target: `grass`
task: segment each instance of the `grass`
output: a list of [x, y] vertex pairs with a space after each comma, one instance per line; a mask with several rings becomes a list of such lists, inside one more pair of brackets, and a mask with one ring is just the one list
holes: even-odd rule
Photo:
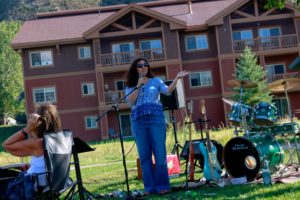
[[[79, 154], [79, 158], [81, 167], [81, 173], [84, 187], [93, 194], [105, 194], [120, 190], [126, 191], [126, 188], [120, 141], [109, 141], [95, 142], [88, 144], [96, 150], [89, 152]], [[295, 183], [291, 184], [275, 184], [271, 187], [267, 187], [261, 184], [233, 185], [226, 186], [222, 188], [200, 187], [188, 190], [175, 191], [164, 196], [152, 195], [146, 198], [149, 199], [210, 199], [216, 200], [231, 199], [257, 199], [270, 200], [276, 198], [275, 200], [300, 199], [300, 183]], [[131, 190], [143, 190], [143, 185], [142, 181], [137, 179], [137, 164], [136, 166], [137, 151], [134, 145], [134, 141], [129, 139], [124, 141], [124, 147], [126, 155], [126, 164], [128, 172], [129, 185]], [[224, 127], [221, 131], [212, 131], [210, 134], [212, 139], [217, 141], [224, 146], [233, 136], [233, 129]], [[0, 166], [23, 161], [27, 162], [28, 158], [21, 159], [11, 156], [4, 152], [0, 152]], [[188, 138], [188, 127], [177, 129], [178, 142], [182, 145]], [[167, 151], [171, 153], [174, 143], [174, 134], [171, 126], [167, 134]], [[178, 177], [170, 179], [172, 187], [185, 184], [185, 175], [183, 174]], [[192, 133], [193, 139], [201, 139], [200, 134], [193, 129]], [[202, 173], [200, 173], [200, 169], [196, 167], [195, 179], [202, 178]], [[71, 169], [71, 177], [75, 180], [75, 170]], [[184, 172], [185, 166], [181, 164], [181, 171]]]

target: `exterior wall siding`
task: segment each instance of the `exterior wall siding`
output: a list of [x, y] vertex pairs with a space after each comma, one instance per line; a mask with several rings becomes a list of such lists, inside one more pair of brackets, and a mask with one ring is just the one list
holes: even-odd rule
[[[187, 60], [202, 59], [213, 58], [217, 57], [218, 53], [217, 52], [217, 47], [214, 28], [210, 28], [206, 31], [188, 32], [180, 32], [180, 43], [182, 58], [182, 60], [186, 61]], [[186, 44], [185, 40], [186, 36], [190, 35], [194, 35], [192, 34], [206, 34], [208, 39], [208, 49], [199, 50], [191, 51], [187, 51], [186, 48]]]
[[217, 32], [219, 40], [219, 46], [220, 54], [225, 54], [232, 53], [232, 34], [231, 29], [230, 18], [231, 17], [227, 16], [222, 20], [224, 20], [224, 24], [217, 26]]
[[[45, 48], [31, 49], [24, 50], [23, 60], [24, 66], [24, 77], [33, 76], [37, 76], [54, 74], [71, 72], [86, 71], [95, 69], [95, 64], [93, 58], [89, 59], [80, 60], [78, 54], [78, 46], [90, 45], [91, 49], [91, 55], [93, 55], [93, 47], [91, 43], [79, 43], [81, 44], [65, 45], [60, 45], [59, 49], [60, 55], [57, 50], [54, 46]], [[53, 60], [54, 66], [48, 66], [32, 68], [30, 64], [30, 51], [39, 51], [41, 50], [51, 50], [53, 55]]]
[[91, 82], [95, 84], [95, 93], [97, 90], [97, 86], [95, 78], [95, 74], [88, 74], [86, 75], [72, 76], [53, 78], [40, 79], [30, 80], [25, 81], [25, 87], [31, 89], [26, 92], [26, 102], [31, 102], [29, 105], [29, 111], [33, 111], [34, 106], [32, 88], [56, 87], [56, 94], [57, 102], [55, 103], [58, 107], [58, 109], [62, 110], [77, 109], [89, 107], [98, 107], [97, 97], [97, 93], [91, 96], [82, 96], [81, 85], [82, 83]]
[[163, 28], [165, 44], [166, 54], [166, 58], [169, 59], [178, 59], [179, 57], [178, 50], [180, 47], [178, 45], [177, 32], [175, 31], [170, 30], [170, 28], [169, 24], [163, 23]]

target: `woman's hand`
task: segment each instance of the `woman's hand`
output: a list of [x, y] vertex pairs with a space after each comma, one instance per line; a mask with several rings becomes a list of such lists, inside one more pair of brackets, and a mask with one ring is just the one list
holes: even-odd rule
[[138, 82], [136, 87], [138, 88], [145, 84], [145, 78], [146, 77], [143, 76], [139, 77]]
[[178, 72], [177, 76], [175, 77], [177, 78], [181, 78], [189, 74], [190, 74], [190, 72], [185, 70]]
[[36, 113], [34, 113], [30, 115], [28, 119], [26, 127], [24, 129], [27, 133], [32, 134], [32, 132], [36, 132], [37, 129], [41, 122], [39, 119], [40, 117], [41, 116]]

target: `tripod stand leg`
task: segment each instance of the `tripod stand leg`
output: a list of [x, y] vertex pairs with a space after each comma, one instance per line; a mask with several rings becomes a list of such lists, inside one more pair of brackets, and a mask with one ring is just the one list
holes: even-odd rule
[[171, 153], [174, 154], [175, 154], [175, 150], [177, 155], [179, 162], [180, 160], [179, 151], [179, 147], [182, 148], [183, 148], [179, 143], [178, 141], [176, 127], [176, 118], [174, 116], [173, 110], [171, 110], [171, 116], [173, 129], [175, 141], [175, 144], [174, 145]]

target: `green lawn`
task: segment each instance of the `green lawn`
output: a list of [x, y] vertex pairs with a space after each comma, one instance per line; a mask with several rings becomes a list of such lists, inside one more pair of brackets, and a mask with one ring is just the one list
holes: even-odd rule
[[[84, 187], [93, 194], [106, 194], [120, 190], [126, 191], [125, 176], [123, 167], [120, 140], [115, 141], [107, 141], [90, 143], [91, 147], [96, 148], [95, 151], [88, 152], [79, 154], [79, 158], [81, 166], [81, 173]], [[300, 199], [300, 181], [299, 183], [289, 184], [275, 184], [271, 187], [267, 187], [261, 184], [231, 185], [222, 188], [200, 187], [188, 190], [174, 191], [164, 196], [152, 195], [147, 197], [147, 199], [221, 199], [272, 199], [281, 200]], [[124, 143], [125, 151], [127, 155], [126, 157], [130, 190], [142, 190], [143, 188], [142, 181], [137, 179], [137, 167], [136, 163], [137, 153], [133, 140], [126, 140]], [[222, 131], [211, 132], [211, 138], [223, 145], [233, 136], [233, 129], [224, 128]], [[1, 151], [0, 156], [0, 165], [2, 165], [24, 161], [28, 161], [28, 158], [20, 159], [9, 155]], [[167, 147], [169, 153], [174, 145], [174, 138], [173, 129], [170, 128], [167, 136]], [[182, 146], [188, 137], [187, 128], [177, 131], [179, 142]], [[185, 183], [185, 176], [183, 173], [180, 177], [170, 179], [172, 187], [176, 187]], [[197, 172], [195, 176], [197, 179], [202, 177], [202, 173], [200, 173], [200, 169], [196, 168]], [[200, 134], [193, 131], [193, 139], [200, 139]], [[71, 169], [71, 177], [75, 180], [75, 170]], [[184, 172], [185, 166], [181, 165], [181, 171]], [[277, 141], [283, 141], [279, 137]]]

